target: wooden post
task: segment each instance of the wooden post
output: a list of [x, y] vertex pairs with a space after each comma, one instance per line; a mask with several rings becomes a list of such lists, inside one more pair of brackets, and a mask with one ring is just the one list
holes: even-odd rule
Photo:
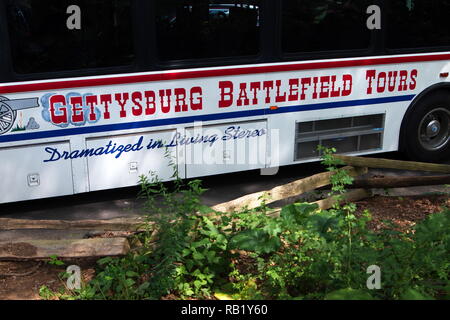
[[0, 260], [30, 260], [47, 259], [53, 256], [64, 259], [71, 258], [77, 258], [115, 256], [119, 256], [127, 254], [130, 248], [127, 238], [96, 238], [94, 239], [66, 240], [36, 240], [24, 242], [0, 243]]
[[[344, 193], [343, 195], [343, 199], [341, 203], [357, 201], [367, 198], [371, 197], [372, 195], [371, 191], [370, 191], [363, 189], [356, 189], [358, 190], [354, 190]], [[336, 198], [334, 197], [330, 197], [328, 198], [314, 202], [314, 203], [318, 205], [320, 209], [325, 210], [332, 208], [335, 203], [336, 205]]]
[[441, 185], [450, 184], [450, 175], [443, 176], [424, 176], [402, 177], [390, 177], [378, 178], [360, 179], [356, 179], [352, 185], [347, 186], [347, 188], [398, 188], [420, 186], [426, 186]]
[[18, 219], [0, 218], [0, 230], [32, 229], [64, 230], [86, 230], [109, 231], [136, 231], [141, 230], [144, 222], [141, 217], [136, 217], [132, 218], [122, 218], [107, 220], [79, 220], [75, 221], [59, 220], [34, 220]]
[[[230, 212], [243, 209], [244, 208], [252, 209], [261, 205], [261, 197], [267, 195], [268, 199], [266, 201], [267, 204], [298, 195], [330, 184], [330, 179], [334, 172], [324, 172], [280, 186], [274, 188], [270, 190], [255, 193], [247, 195], [231, 201], [216, 205], [211, 209], [221, 212]], [[360, 168], [347, 167], [342, 168], [347, 171], [349, 175], [354, 176], [362, 175], [368, 172], [368, 168]]]
[[392, 169], [433, 172], [450, 173], [450, 165], [441, 164], [437, 164], [417, 162], [374, 158], [356, 157], [339, 155], [335, 155], [336, 158], [341, 160], [347, 165], [359, 167], [379, 168]]

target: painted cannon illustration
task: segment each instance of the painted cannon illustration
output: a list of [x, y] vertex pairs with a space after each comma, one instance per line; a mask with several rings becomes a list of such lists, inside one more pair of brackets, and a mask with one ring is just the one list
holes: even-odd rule
[[0, 96], [0, 135], [9, 132], [13, 126], [17, 115], [17, 111], [39, 107], [38, 98], [20, 99], [12, 100], [8, 100], [7, 98]]

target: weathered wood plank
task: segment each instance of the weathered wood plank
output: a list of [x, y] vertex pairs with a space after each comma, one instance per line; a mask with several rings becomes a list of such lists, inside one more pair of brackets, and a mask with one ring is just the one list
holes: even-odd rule
[[[91, 232], [86, 230], [56, 230], [34, 229], [19, 229], [17, 230], [0, 230], [0, 243], [5, 242], [9, 242], [13, 241], [18, 242], [34, 240], [43, 240], [84, 239], [89, 238]], [[101, 231], [99, 232], [105, 233], [105, 231]]]
[[[343, 194], [343, 199], [340, 203], [347, 202], [352, 202], [357, 201], [371, 197], [372, 195], [371, 191], [363, 189], [355, 189], [357, 190], [352, 190], [347, 192]], [[335, 197], [331, 197], [315, 202], [314, 203], [318, 205], [320, 209], [325, 210], [332, 208], [335, 203], [337, 202]]]
[[[266, 201], [267, 204], [298, 195], [330, 184], [330, 178], [333, 174], [333, 172], [324, 172], [280, 186], [274, 188], [270, 190], [263, 191], [247, 195], [231, 201], [216, 205], [212, 209], [221, 212], [229, 212], [239, 210], [245, 207], [252, 209], [261, 205], [261, 197], [267, 194], [268, 198]], [[346, 167], [342, 169], [347, 171], [349, 175], [354, 176], [362, 175], [368, 172], [367, 168], [360, 168]]]
[[353, 184], [346, 188], [402, 188], [418, 186], [426, 186], [441, 185], [450, 184], [450, 175], [445, 175], [443, 176], [424, 176], [402, 177], [388, 177], [378, 178], [360, 179], [356, 179]]
[[64, 230], [87, 230], [110, 231], [137, 231], [142, 229], [143, 219], [140, 217], [136, 217], [132, 218], [122, 218], [107, 220], [79, 220], [75, 221], [61, 220], [36, 220], [20, 219], [0, 218], [0, 230], [32, 229]]
[[440, 172], [441, 173], [450, 173], [450, 165], [418, 162], [384, 159], [372, 158], [358, 157], [338, 155], [335, 155], [336, 158], [341, 160], [347, 165], [358, 167], [380, 168], [389, 169], [409, 170], [414, 171]]
[[[349, 202], [358, 201], [363, 199], [370, 198], [372, 195], [371, 191], [362, 189], [358, 189], [360, 190], [355, 190], [349, 191], [343, 195], [345, 199], [340, 203], [345, 202]], [[331, 208], [336, 202], [335, 198], [331, 197], [315, 202], [319, 207], [319, 209], [326, 210]], [[275, 217], [279, 217], [282, 210], [283, 209], [280, 207], [269, 209], [269, 216]]]
[[29, 260], [46, 259], [52, 256], [56, 256], [61, 259], [74, 258], [85, 258], [89, 257], [96, 258], [108, 256], [121, 256], [129, 253], [130, 247], [127, 238], [95, 238], [93, 239], [71, 240], [36, 240], [24, 242], [20, 242], [0, 243], [0, 260]]

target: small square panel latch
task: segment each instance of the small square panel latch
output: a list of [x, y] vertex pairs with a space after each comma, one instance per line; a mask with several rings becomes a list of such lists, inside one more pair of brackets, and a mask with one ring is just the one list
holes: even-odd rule
[[129, 172], [132, 173], [137, 173], [138, 171], [138, 163], [136, 162], [130, 162], [129, 167]]
[[224, 161], [228, 161], [232, 160], [231, 157], [231, 151], [227, 150], [226, 149], [223, 153], [223, 157]]
[[27, 179], [29, 188], [30, 187], [36, 187], [40, 185], [40, 175], [35, 173], [33, 174], [29, 174]]

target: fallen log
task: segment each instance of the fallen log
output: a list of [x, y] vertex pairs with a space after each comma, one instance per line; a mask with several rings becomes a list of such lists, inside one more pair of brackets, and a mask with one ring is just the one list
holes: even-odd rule
[[122, 256], [128, 253], [130, 248], [127, 238], [96, 238], [94, 239], [72, 240], [36, 240], [24, 242], [18, 242], [0, 243], [0, 260], [34, 260], [47, 259], [54, 255], [62, 259], [77, 258], [96, 258], [110, 256]]
[[[272, 203], [277, 201], [295, 196], [330, 184], [330, 179], [334, 172], [324, 172], [280, 186], [274, 188], [270, 190], [263, 191], [247, 195], [234, 200], [216, 205], [211, 209], [221, 212], [230, 212], [239, 210], [246, 207], [246, 208], [251, 209], [256, 208], [261, 205], [262, 197], [267, 196], [266, 204]], [[349, 175], [354, 176], [362, 175], [368, 172], [368, 168], [360, 168], [346, 167], [342, 169], [347, 171]]]
[[20, 219], [0, 218], [0, 230], [32, 229], [64, 230], [87, 230], [110, 231], [137, 231], [142, 230], [144, 221], [141, 217], [136, 217], [132, 218], [122, 218], [107, 220], [79, 220], [75, 221], [61, 220], [34, 220]]
[[380, 178], [358, 179], [355, 180], [352, 185], [347, 186], [347, 188], [400, 188], [420, 186], [429, 186], [450, 184], [450, 175], [446, 175], [444, 176], [425, 176], [403, 177], [388, 177]]
[[334, 157], [343, 161], [347, 165], [358, 167], [380, 168], [389, 169], [409, 170], [414, 171], [440, 172], [441, 173], [450, 173], [450, 165], [418, 162], [385, 159], [371, 158], [359, 157], [336, 155]]
[[[341, 201], [339, 202], [344, 203], [357, 201], [371, 197], [372, 195], [371, 191], [363, 189], [358, 189], [356, 190], [348, 191], [342, 195], [343, 197]], [[337, 201], [336, 197], [331, 197], [315, 202], [314, 203], [318, 205], [320, 209], [325, 210], [332, 208], [337, 202]]]
[[[84, 239], [88, 238], [92, 231], [84, 230], [56, 230], [34, 229], [19, 229], [17, 230], [0, 230], [0, 243], [5, 242], [9, 242], [13, 240], [16, 242], [24, 242], [32, 240], [61, 240], [65, 239], [67, 240]], [[101, 231], [99, 232], [105, 233], [105, 231]]]
[[[354, 190], [346, 192], [343, 196], [344, 197], [341, 203], [357, 201], [371, 197], [372, 195], [371, 191], [362, 189], [357, 189], [359, 190]], [[313, 203], [317, 204], [319, 209], [326, 210], [332, 208], [336, 201], [336, 197], [330, 197], [328, 198], [314, 202]], [[269, 216], [274, 217], [279, 217], [281, 212], [283, 208], [277, 207], [279, 208], [274, 208], [269, 210]]]

